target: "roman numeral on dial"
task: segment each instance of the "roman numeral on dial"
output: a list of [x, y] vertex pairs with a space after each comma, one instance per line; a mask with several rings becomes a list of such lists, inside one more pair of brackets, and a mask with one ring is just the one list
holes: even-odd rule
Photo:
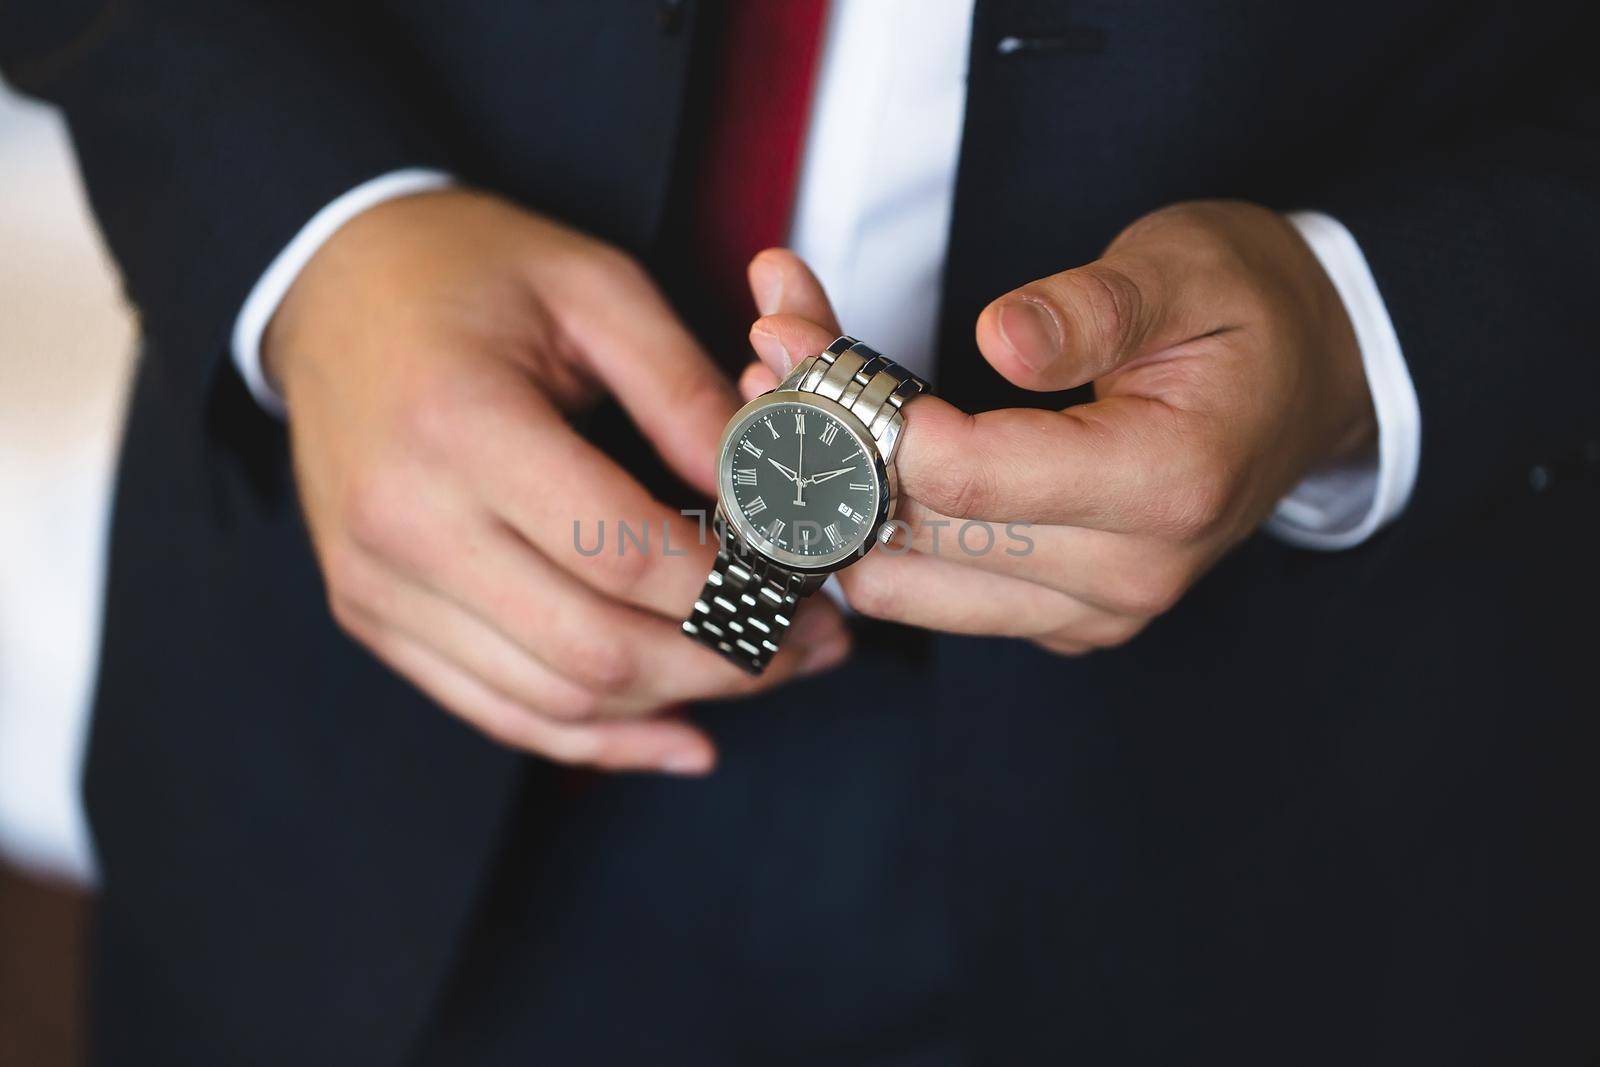
[[831, 546], [837, 548], [842, 542], [837, 524], [831, 523], [824, 527], [824, 534], [828, 539]]
[[757, 471], [753, 468], [746, 469], [735, 469], [735, 485], [752, 486], [757, 484]]
[[847, 487], [851, 490], [860, 491], [870, 491], [872, 488], [870, 484], [864, 483], [849, 483]]
[[779, 436], [779, 432], [777, 431], [770, 418], [763, 419], [764, 424], [771, 434], [773, 439], [777, 439]]
[[746, 516], [754, 516], [759, 514], [766, 510], [767, 506], [762, 498], [759, 496], [744, 506]]
[[786, 526], [785, 521], [780, 518], [774, 519], [768, 531], [768, 539], [774, 542], [779, 541]]
[[838, 425], [834, 423], [829, 423], [821, 434], [820, 438], [823, 444], [827, 445], [831, 445], [838, 432]]
[[806, 432], [805, 427], [805, 417], [804, 413], [797, 412], [795, 415], [796, 433], [803, 436]]
[[753, 455], [758, 459], [761, 457], [763, 450], [752, 443], [747, 438], [741, 442], [741, 448], [745, 451]]

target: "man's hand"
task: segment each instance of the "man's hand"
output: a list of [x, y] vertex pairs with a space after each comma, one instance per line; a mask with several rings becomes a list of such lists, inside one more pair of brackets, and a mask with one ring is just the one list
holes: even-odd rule
[[[500, 742], [566, 762], [689, 773], [705, 772], [715, 759], [709, 739], [684, 720], [654, 715], [682, 702], [738, 694], [838, 662], [847, 652], [847, 635], [829, 604], [807, 605], [785, 650], [759, 682], [680, 635], [679, 622], [705, 581], [715, 547], [572, 429], [566, 417], [609, 391], [623, 404], [669, 464], [690, 483], [713, 495], [716, 442], [738, 399], [633, 261], [609, 247], [486, 195], [452, 191], [396, 200], [367, 211], [340, 230], [303, 271], [269, 326], [264, 348], [266, 370], [286, 396], [300, 494], [335, 616], [346, 631], [444, 706]], [[617, 522], [649, 531], [649, 551], [618, 542]], [[608, 541], [597, 555], [578, 552], [576, 521], [588, 549], [604, 521]], [[663, 555], [661, 537], [669, 526], [674, 555]]]
[[[1051, 391], [1094, 382], [1096, 401], [1062, 411], [1004, 410], [969, 416], [937, 397], [909, 403], [898, 458], [902, 518], [911, 524], [910, 552], [878, 551], [839, 576], [852, 605], [867, 614], [946, 631], [1022, 636], [1060, 653], [1077, 653], [1124, 643], [1177, 601], [1199, 576], [1267, 517], [1278, 500], [1315, 467], [1370, 447], [1376, 428], [1353, 331], [1333, 286], [1293, 228], [1274, 212], [1241, 202], [1199, 202], [1156, 211], [1124, 231], [1097, 262], [1030, 283], [995, 300], [977, 319], [979, 351], [1007, 379], [1023, 388]], [[748, 369], [740, 385], [748, 395], [766, 390], [797, 361], [822, 349], [841, 331], [816, 280], [792, 253], [771, 249], [750, 264], [751, 286], [763, 313], [750, 338], [765, 363]], [[1032, 524], [1012, 537], [1005, 523]]]

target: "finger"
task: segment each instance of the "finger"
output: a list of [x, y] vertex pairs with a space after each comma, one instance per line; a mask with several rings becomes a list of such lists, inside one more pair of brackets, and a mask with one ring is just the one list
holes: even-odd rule
[[609, 770], [651, 770], [690, 775], [707, 774], [715, 764], [715, 748], [703, 732], [686, 722], [670, 718], [576, 724], [555, 722], [500, 694], [414, 639], [391, 629], [377, 629], [365, 641], [382, 660], [433, 699], [503, 745], [539, 754], [562, 763], [590, 765]]
[[797, 614], [782, 650], [760, 677], [752, 677], [720, 656], [684, 636], [679, 625], [699, 591], [698, 586], [678, 616], [665, 619], [606, 597], [548, 560], [506, 528], [478, 537], [435, 576], [436, 589], [485, 621], [539, 661], [603, 699], [597, 710], [608, 713], [649, 712], [665, 705], [746, 695], [781, 684], [796, 675], [829, 669], [849, 655], [849, 634], [832, 604], [813, 603]]
[[1092, 646], [1083, 642], [1073, 641], [1069, 639], [1049, 635], [1044, 637], [1036, 638], [1035, 643], [1047, 650], [1059, 655], [1072, 656], [1080, 656], [1096, 650]]
[[841, 333], [837, 317], [819, 280], [800, 257], [788, 249], [772, 247], [757, 254], [748, 267], [748, 279], [753, 297], [761, 315], [788, 314], [807, 319], [832, 332], [835, 337]]
[[376, 580], [388, 581], [388, 588], [349, 610], [356, 613], [357, 627], [371, 629], [386, 626], [427, 647], [461, 671], [473, 677], [508, 700], [555, 719], [582, 720], [604, 713], [636, 713], [653, 710], [634, 701], [628, 706], [617, 706], [618, 698], [606, 698], [557, 671], [480, 618], [449, 599], [390, 573]]
[[936, 512], [914, 499], [902, 497], [896, 516], [906, 527], [895, 544], [972, 568], [1048, 586], [1109, 612], [1134, 618], [1151, 618], [1168, 610], [1206, 567], [1206, 554], [1145, 538], [1078, 527], [986, 522], [957, 519]]
[[616, 270], [609, 286], [581, 286], [582, 279], [572, 279], [572, 309], [563, 315], [563, 324], [595, 375], [615, 397], [669, 466], [690, 484], [708, 495], [716, 495], [715, 460], [723, 426], [740, 405], [732, 384], [712, 362], [644, 272], [631, 268]]
[[[753, 677], [682, 633], [682, 622], [701, 589], [698, 584], [679, 613], [666, 618], [611, 600], [556, 566], [507, 529], [480, 554], [490, 566], [463, 566], [447, 580], [467, 594], [467, 602], [546, 663], [587, 687], [611, 696], [641, 699], [654, 706], [745, 695], [778, 685], [800, 673], [815, 673], [839, 663], [850, 650], [850, 634], [833, 604], [815, 601], [798, 613], [779, 653], [760, 677]], [[510, 574], [523, 574], [523, 581], [503, 581]]]
[[[391, 603], [393, 583], [373, 582], [360, 562], [365, 555], [471, 612], [549, 668], [589, 690], [614, 698], [637, 697], [646, 706], [746, 693], [804, 671], [825, 669], [848, 653], [849, 639], [837, 614], [826, 604], [798, 616], [785, 650], [758, 681], [682, 635], [679, 628], [701, 590], [711, 566], [712, 545], [695, 545], [696, 531], [679, 529], [670, 546], [660, 540], [659, 524], [647, 548], [615, 541], [588, 558], [579, 553], [569, 525], [565, 567], [553, 562], [507, 522], [462, 506], [438, 506], [421, 512], [427, 520], [384, 525], [385, 533], [329, 555], [330, 596], [366, 604], [380, 617], [393, 620], [404, 608]], [[681, 582], [678, 592], [657, 592], [643, 599], [664, 600], [669, 610], [659, 614], [634, 606], [641, 590], [670, 587]], [[528, 499], [542, 500], [551, 488], [535, 486]]]
[[750, 334], [751, 345], [763, 364], [780, 377], [786, 376], [798, 363], [821, 352], [839, 336], [838, 331], [799, 315], [785, 313], [760, 317], [752, 326]]
[[1138, 357], [1215, 329], [1212, 304], [1192, 290], [1189, 271], [1175, 262], [1171, 250], [1146, 238], [1118, 241], [1100, 260], [1028, 283], [990, 303], [977, 318], [976, 341], [985, 359], [1006, 379], [1023, 388], [1046, 391], [1067, 389], [1098, 379]]
[[1060, 411], [1009, 408], [969, 416], [936, 397], [922, 396], [904, 406], [906, 422], [897, 457], [901, 493], [948, 517], [1087, 527], [1107, 531], [1184, 538], [1204, 532], [1225, 502], [1228, 488], [1216, 479], [1232, 465], [1212, 462], [1219, 449], [1214, 430], [1199, 417], [1153, 398], [1117, 396]]
[[[475, 489], [494, 514], [561, 568], [608, 596], [676, 620], [685, 616], [704, 582], [715, 552], [709, 528], [660, 503], [618, 464], [572, 430], [549, 403], [532, 391], [521, 402], [489, 407], [479, 413], [477, 431], [467, 443], [459, 467], [475, 480]], [[419, 533], [414, 544], [398, 547], [412, 555], [419, 566], [441, 556], [460, 555], [464, 546], [437, 535], [432, 545]]]
[[774, 389], [781, 383], [779, 377], [765, 363], [751, 363], [740, 376], [738, 384], [741, 395], [747, 401]]
[[1031, 637], [1055, 633], [1069, 627], [1088, 633], [1115, 631], [1121, 624], [1114, 616], [1054, 590], [1007, 576], [982, 572], [927, 555], [880, 552], [863, 559], [858, 565], [840, 573], [840, 583], [852, 607], [871, 617], [952, 633]]

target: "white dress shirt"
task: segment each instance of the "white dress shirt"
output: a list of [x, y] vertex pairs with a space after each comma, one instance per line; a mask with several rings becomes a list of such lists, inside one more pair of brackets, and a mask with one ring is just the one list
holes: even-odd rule
[[[846, 329], [925, 377], [930, 374], [965, 106], [967, 64], [974, 0], [832, 0], [802, 160], [789, 244], [818, 273]], [[1356, 546], [1403, 511], [1415, 480], [1421, 439], [1419, 406], [1398, 341], [1375, 282], [1355, 240], [1339, 222], [1325, 215], [1302, 211], [1289, 217], [1329, 275], [1353, 323], [1379, 425], [1377, 455], [1369, 460], [1313, 473], [1281, 503], [1267, 528], [1292, 545], [1331, 550]], [[267, 410], [282, 416], [284, 405], [261, 373], [259, 346], [266, 325], [300, 270], [335, 231], [352, 217], [385, 200], [450, 184], [449, 174], [417, 169], [384, 174], [354, 188], [319, 211], [269, 266], [242, 306], [233, 335], [233, 360], [255, 399]], [[838, 159], [854, 159], [858, 166], [838, 167]]]

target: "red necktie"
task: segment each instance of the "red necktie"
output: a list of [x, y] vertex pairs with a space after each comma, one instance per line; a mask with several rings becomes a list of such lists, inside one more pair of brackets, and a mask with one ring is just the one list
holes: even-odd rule
[[741, 334], [756, 314], [746, 280], [746, 266], [757, 251], [784, 242], [792, 210], [826, 10], [826, 0], [731, 0], [726, 4], [715, 91], [711, 97], [700, 185], [696, 192], [696, 240], [711, 297], [725, 321], [737, 324]]
[[[719, 316], [742, 336], [756, 315], [745, 272], [754, 253], [784, 241], [792, 209], [827, 0], [729, 0], [718, 48], [714, 94], [711, 98], [694, 206], [694, 249]], [[597, 780], [596, 772], [573, 769], [563, 776], [562, 789], [566, 795], [579, 795]]]

